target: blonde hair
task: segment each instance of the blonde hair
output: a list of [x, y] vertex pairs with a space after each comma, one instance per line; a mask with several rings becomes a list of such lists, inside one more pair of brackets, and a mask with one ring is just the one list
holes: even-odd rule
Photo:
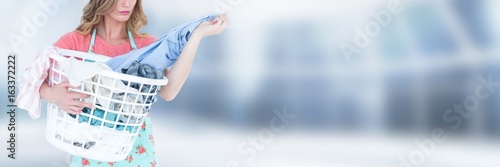
[[[104, 21], [104, 16], [112, 12], [116, 5], [118, 0], [89, 0], [89, 3], [84, 7], [80, 25], [76, 29], [76, 31], [81, 34], [86, 35], [91, 34], [96, 25], [97, 25]], [[137, 0], [134, 9], [128, 21], [127, 19], [126, 25], [128, 29], [134, 35], [141, 36], [146, 36], [146, 33], [141, 33], [140, 29], [146, 25], [148, 21], [142, 7], [142, 0]]]

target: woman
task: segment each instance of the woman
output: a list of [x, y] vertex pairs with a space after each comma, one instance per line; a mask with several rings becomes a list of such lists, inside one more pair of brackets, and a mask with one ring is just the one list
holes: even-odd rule
[[[140, 32], [140, 29], [147, 24], [147, 19], [143, 11], [141, 0], [90, 0], [84, 9], [84, 13], [81, 20], [81, 24], [75, 30], [64, 35], [53, 45], [57, 47], [73, 50], [104, 55], [112, 57], [127, 53], [133, 49], [139, 49], [156, 41], [156, 38]], [[184, 83], [190, 70], [200, 42], [204, 37], [221, 33], [225, 28], [228, 23], [226, 15], [219, 15], [219, 17], [211, 21], [207, 21], [200, 24], [192, 34], [189, 40], [184, 47], [176, 62], [169, 71], [164, 69], [164, 75], [169, 79], [169, 83], [160, 89], [159, 96], [168, 101], [174, 99]], [[150, 166], [156, 166], [157, 162], [153, 145], [154, 143], [151, 129], [151, 123], [148, 116], [140, 132], [140, 136], [134, 144], [133, 149], [129, 154], [125, 160], [117, 162], [100, 162], [87, 159], [80, 157], [73, 156], [71, 162], [71, 166]], [[53, 103], [66, 112], [74, 114], [79, 114], [84, 107], [94, 108], [93, 105], [79, 101], [78, 98], [87, 98], [90, 96], [83, 94], [69, 91], [68, 88], [73, 88], [70, 84], [66, 82], [50, 87], [46, 81], [39, 89], [41, 98]]]

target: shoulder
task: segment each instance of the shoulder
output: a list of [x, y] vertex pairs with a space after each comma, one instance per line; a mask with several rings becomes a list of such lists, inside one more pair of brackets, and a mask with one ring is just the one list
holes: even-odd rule
[[83, 35], [79, 33], [76, 31], [73, 31], [69, 32], [62, 36], [65, 37], [69, 37], [74, 38], [83, 37], [87, 35]]
[[70, 31], [72, 32], [69, 32], [60, 37], [59, 40], [54, 43], [54, 46], [61, 48], [73, 50], [79, 50], [79, 46], [88, 42], [88, 39], [89, 35], [84, 35], [79, 33], [75, 31]]
[[139, 48], [141, 48], [149, 45], [157, 40], [157, 38], [153, 36], [149, 35], [145, 35], [147, 36], [139, 37], [135, 37], [134, 39]]

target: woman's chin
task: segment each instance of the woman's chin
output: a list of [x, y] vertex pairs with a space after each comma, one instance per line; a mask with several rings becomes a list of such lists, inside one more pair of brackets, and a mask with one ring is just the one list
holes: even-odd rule
[[127, 18], [122, 18], [118, 19], [118, 21], [123, 22], [127, 22], [128, 21], [130, 17], [125, 17]]
[[130, 16], [115, 16], [117, 17], [112, 17], [113, 19], [119, 22], [127, 22], [129, 20]]

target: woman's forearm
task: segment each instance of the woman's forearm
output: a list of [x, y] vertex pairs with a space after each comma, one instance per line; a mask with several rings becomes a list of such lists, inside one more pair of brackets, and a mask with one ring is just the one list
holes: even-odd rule
[[50, 85], [49, 87], [48, 82], [49, 81], [45, 80], [40, 87], [39, 94], [40, 92], [40, 97], [41, 99], [49, 101], [48, 99], [50, 98], [48, 97], [50, 94]]
[[185, 82], [190, 71], [200, 43], [203, 37], [195, 31], [192, 35], [189, 40], [184, 47], [176, 62], [169, 71], [165, 70], [165, 75], [168, 79], [168, 84], [161, 87], [159, 94], [161, 97], [167, 101], [173, 100], [180, 90]]

